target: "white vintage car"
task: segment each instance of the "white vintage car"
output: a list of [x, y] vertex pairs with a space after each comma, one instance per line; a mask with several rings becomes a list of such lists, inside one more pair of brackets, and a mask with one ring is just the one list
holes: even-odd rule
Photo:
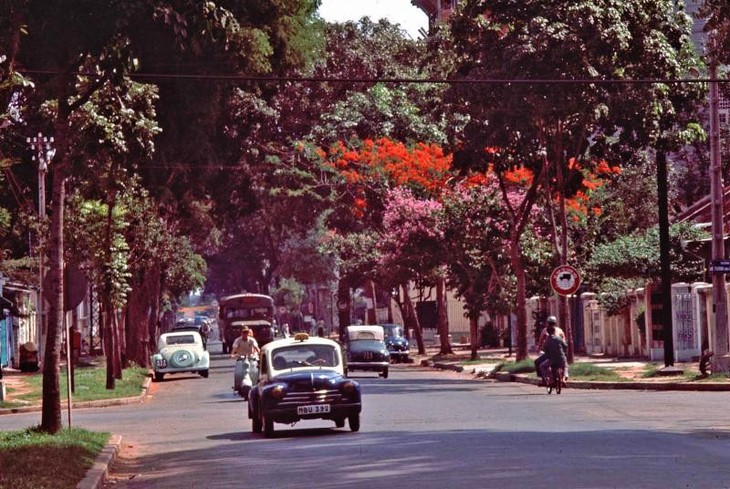
[[162, 381], [165, 374], [190, 372], [197, 373], [204, 378], [208, 378], [210, 362], [209, 353], [205, 348], [201, 335], [195, 331], [175, 331], [161, 334], [157, 343], [158, 352], [151, 356], [151, 363], [154, 370], [154, 380]]

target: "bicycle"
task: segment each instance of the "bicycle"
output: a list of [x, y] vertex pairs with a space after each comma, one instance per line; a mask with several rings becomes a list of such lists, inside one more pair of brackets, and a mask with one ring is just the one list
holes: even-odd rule
[[550, 367], [549, 377], [544, 379], [548, 395], [551, 394], [554, 389], [556, 394], [560, 394], [562, 390], [563, 384], [564, 372], [564, 368], [560, 367], [556, 368]]

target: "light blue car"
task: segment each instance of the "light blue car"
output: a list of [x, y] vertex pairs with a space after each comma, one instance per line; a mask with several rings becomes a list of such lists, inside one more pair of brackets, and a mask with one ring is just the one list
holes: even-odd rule
[[158, 352], [150, 357], [153, 370], [155, 382], [163, 380], [165, 374], [190, 372], [197, 373], [204, 378], [208, 378], [210, 362], [209, 353], [205, 348], [201, 335], [195, 331], [178, 331], [161, 334], [158, 340]]

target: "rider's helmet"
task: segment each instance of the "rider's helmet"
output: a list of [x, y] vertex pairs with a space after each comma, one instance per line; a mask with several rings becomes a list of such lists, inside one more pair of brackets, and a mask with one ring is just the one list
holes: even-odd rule
[[549, 316], [547, 319], [547, 324], [557, 325], [557, 318], [554, 316]]

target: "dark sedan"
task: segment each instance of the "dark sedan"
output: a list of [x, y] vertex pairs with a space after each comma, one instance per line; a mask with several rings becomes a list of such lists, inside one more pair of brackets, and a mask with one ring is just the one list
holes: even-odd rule
[[408, 362], [410, 353], [409, 346], [409, 340], [404, 336], [403, 327], [397, 324], [384, 324], [383, 327], [385, 331], [385, 343], [391, 358], [395, 362]]
[[347, 327], [347, 372], [358, 370], [379, 372], [381, 377], [387, 378], [389, 373], [390, 355], [384, 341], [384, 330], [382, 326], [376, 325], [352, 325]]
[[274, 434], [274, 423], [292, 424], [305, 419], [326, 419], [334, 421], [336, 427], [343, 428], [347, 420], [352, 431], [358, 431], [360, 427], [361, 397], [360, 387], [358, 383], [345, 377], [342, 353], [339, 344], [329, 339], [310, 337], [305, 333], [298, 333], [293, 338], [276, 340], [262, 347], [260, 362], [259, 380], [249, 393], [248, 415], [252, 422], [252, 431], [259, 434], [262, 430], [267, 437]]

